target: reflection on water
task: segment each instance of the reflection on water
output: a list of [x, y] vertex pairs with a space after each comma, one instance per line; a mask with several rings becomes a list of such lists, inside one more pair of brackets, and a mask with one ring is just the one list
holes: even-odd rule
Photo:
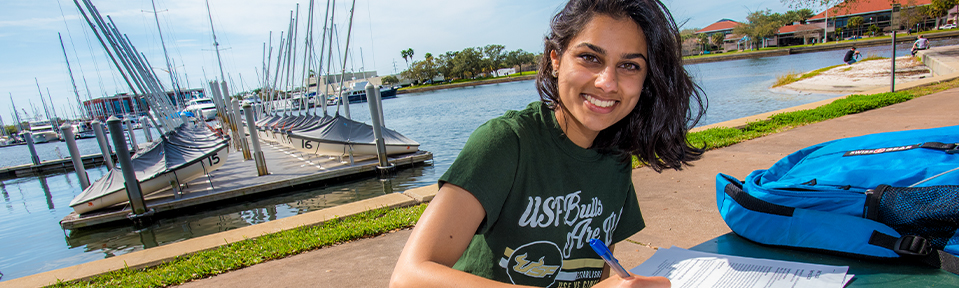
[[[161, 214], [147, 227], [134, 227], [128, 222], [63, 232], [58, 222], [72, 211], [67, 204], [81, 192], [75, 173], [0, 180], [0, 191], [6, 209], [0, 209], [0, 268], [5, 275], [1, 280], [12, 279], [224, 231], [262, 223], [390, 193], [432, 184], [447, 170], [474, 129], [489, 119], [502, 115], [507, 110], [519, 110], [538, 98], [532, 80], [401, 95], [383, 102], [385, 125], [421, 143], [421, 149], [432, 152], [435, 160], [425, 166], [401, 169], [394, 178], [383, 181], [373, 178], [367, 178], [338, 183], [317, 183], [312, 187], [244, 198], [177, 211], [173, 214]], [[808, 103], [836, 96], [796, 93], [786, 94], [770, 92], [768, 88], [778, 75], [791, 71], [808, 71], [841, 63], [844, 51], [827, 51], [816, 53], [690, 65], [686, 67], [705, 91], [709, 101], [708, 115], [699, 125], [704, 125]], [[0, 147], [0, 163], [29, 163], [29, 155], [25, 146]], [[365, 103], [351, 105], [353, 119], [369, 122], [369, 110]], [[38, 145], [42, 159], [47, 160], [61, 142]], [[99, 154], [95, 139], [81, 139], [77, 143], [90, 150], [81, 154]], [[864, 54], [891, 55], [890, 47], [869, 47], [861, 49]], [[107, 172], [104, 166], [86, 169], [91, 180], [99, 179]], [[899, 56], [908, 53], [908, 44], [899, 47]], [[933, 41], [936, 46], [944, 43]]]

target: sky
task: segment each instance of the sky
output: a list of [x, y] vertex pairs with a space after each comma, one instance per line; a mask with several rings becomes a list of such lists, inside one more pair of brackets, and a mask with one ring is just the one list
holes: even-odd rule
[[[347, 70], [376, 70], [380, 76], [402, 71], [408, 65], [399, 52], [410, 47], [414, 50], [413, 60], [422, 60], [426, 53], [437, 54], [493, 44], [504, 45], [507, 51], [519, 49], [540, 54], [550, 18], [565, 4], [566, 0], [415, 0], [356, 0]], [[20, 1], [4, 0], [0, 5], [0, 93], [0, 116], [6, 125], [14, 125], [11, 97], [22, 117], [44, 117], [39, 93], [52, 100], [53, 109], [63, 119], [80, 113], [76, 93], [84, 100], [130, 91], [71, 0], [42, 0]], [[155, 0], [156, 10], [150, 0], [91, 0], [103, 17], [110, 16], [118, 28], [148, 60], [165, 87], [172, 87], [153, 11], [157, 11], [159, 26], [169, 57], [182, 85], [197, 88], [219, 77], [220, 73], [216, 58], [210, 21], [204, 0]], [[305, 27], [309, 0], [209, 0], [210, 13], [221, 53], [223, 69], [235, 88], [231, 91], [248, 91], [260, 86], [259, 74], [263, 65], [264, 43], [269, 47], [271, 30], [275, 57], [280, 32], [287, 30], [291, 15], [299, 3], [300, 26]], [[781, 13], [791, 9], [778, 0], [662, 0], [683, 28], [701, 28], [725, 18], [743, 22], [748, 12], [766, 9]], [[335, 22], [341, 50], [345, 43], [351, 0], [335, 0]], [[319, 39], [327, 1], [315, 0], [315, 37]], [[61, 34], [78, 92], [75, 92], [57, 33]], [[300, 28], [299, 38], [301, 42], [305, 28]], [[302, 59], [302, 44], [296, 58]]]

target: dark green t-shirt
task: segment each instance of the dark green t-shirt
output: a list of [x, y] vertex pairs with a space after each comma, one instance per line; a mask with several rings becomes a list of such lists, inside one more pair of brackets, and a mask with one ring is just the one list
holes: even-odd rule
[[577, 146], [563, 135], [552, 110], [540, 102], [533, 102], [523, 111], [511, 111], [484, 124], [475, 130], [451, 167], [440, 179], [440, 184], [451, 183], [470, 191], [481, 203], [487, 213], [469, 246], [454, 268], [502, 282], [543, 287], [588, 287], [599, 280], [604, 262], [588, 245], [588, 239], [597, 238], [608, 244], [620, 242], [645, 227], [632, 184], [630, 167], [616, 156]]

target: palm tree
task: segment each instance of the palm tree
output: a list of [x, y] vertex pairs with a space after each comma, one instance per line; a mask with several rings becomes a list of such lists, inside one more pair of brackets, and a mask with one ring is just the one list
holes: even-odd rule
[[720, 51], [724, 50], [724, 46], [725, 34], [721, 33], [714, 33], [710, 38], [711, 42], [717, 46]]
[[408, 70], [409, 68], [409, 59], [411, 58], [411, 54], [410, 51], [405, 49], [401, 51], [401, 55], [406, 62], [408, 66]]

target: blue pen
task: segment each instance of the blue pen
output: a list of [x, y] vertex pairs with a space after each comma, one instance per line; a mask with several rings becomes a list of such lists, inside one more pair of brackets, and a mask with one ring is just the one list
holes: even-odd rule
[[622, 278], [628, 278], [632, 276], [619, 264], [618, 259], [615, 259], [611, 252], [608, 248], [601, 240], [597, 239], [590, 239], [589, 244], [610, 267], [614, 271]]

